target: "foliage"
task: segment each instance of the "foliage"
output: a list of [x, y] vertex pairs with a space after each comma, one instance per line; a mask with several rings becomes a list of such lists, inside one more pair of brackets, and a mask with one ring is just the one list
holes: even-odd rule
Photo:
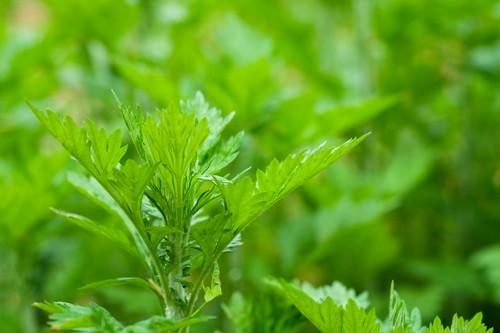
[[450, 327], [444, 327], [438, 317], [427, 327], [422, 327], [420, 313], [416, 308], [408, 312], [405, 302], [401, 299], [396, 291], [392, 287], [390, 297], [389, 313], [385, 322], [377, 319], [374, 309], [366, 310], [366, 305], [362, 306], [353, 294], [346, 300], [344, 295], [340, 297], [334, 293], [330, 293], [321, 298], [317, 298], [317, 293], [324, 293], [322, 289], [317, 290], [294, 285], [283, 280], [273, 280], [272, 282], [306, 318], [310, 321], [323, 333], [350, 332], [366, 333], [387, 332], [407, 332], [411, 333], [430, 332], [474, 332], [491, 333], [494, 329], [488, 329], [481, 321], [482, 317], [480, 313], [476, 315], [470, 320], [465, 320], [461, 317], [455, 315]]
[[[409, 307], [419, 307], [423, 323], [430, 323], [437, 313], [444, 324], [451, 325], [455, 312], [470, 318], [480, 310], [488, 327], [499, 327], [500, 304], [498, 279], [499, 191], [499, 67], [500, 41], [497, 0], [438, 0], [432, 3], [415, 0], [271, 1], [83, 0], [2, 0], [0, 4], [0, 318], [3, 333], [42, 333], [47, 319], [31, 306], [34, 301], [63, 299], [76, 304], [99, 303], [127, 326], [159, 311], [157, 282], [152, 284], [111, 197], [51, 140], [24, 103], [25, 98], [37, 105], [63, 110], [79, 124], [90, 118], [107, 130], [125, 128], [110, 87], [123, 99], [125, 105], [142, 105], [145, 110], [170, 108], [173, 101], [191, 98], [199, 89], [225, 116], [236, 109], [222, 136], [241, 143], [241, 154], [217, 175], [237, 175], [248, 166], [263, 170], [271, 159], [285, 160], [289, 152], [329, 137], [338, 145], [346, 138], [372, 131], [369, 141], [264, 212], [260, 218], [231, 243], [217, 261], [224, 294], [212, 300], [203, 310], [217, 317], [192, 328], [193, 332], [230, 332], [244, 327], [251, 332], [307, 332], [313, 330], [294, 308], [260, 282], [267, 275], [325, 285], [335, 279], [357, 290], [368, 290], [378, 314], [388, 307], [387, 286], [393, 279]], [[219, 303], [241, 305], [240, 325], [232, 326]], [[199, 302], [218, 294], [218, 284], [208, 275]], [[146, 231], [156, 241], [176, 230], [152, 226]], [[163, 217], [147, 200], [142, 207], [153, 223]], [[129, 148], [120, 162], [144, 160], [136, 149]], [[192, 269], [196, 277], [204, 254], [195, 249]], [[220, 199], [215, 198], [203, 208], [203, 214], [216, 213]], [[131, 147], [137, 134], [130, 128], [122, 141]], [[210, 189], [213, 180], [204, 179], [204, 190]], [[47, 207], [57, 207], [55, 215]]]
[[[350, 140], [337, 147], [325, 143], [315, 148], [303, 150], [281, 161], [275, 160], [264, 170], [258, 170], [254, 181], [249, 176], [235, 177], [216, 175], [236, 158], [241, 139], [240, 134], [223, 141], [220, 135], [232, 116], [223, 117], [220, 111], [208, 105], [200, 93], [195, 98], [159, 111], [157, 117], [143, 116], [140, 110], [121, 105], [122, 113], [141, 161], [137, 162], [133, 159], [122, 160], [127, 151], [127, 145], [122, 144], [120, 130], [109, 134], [90, 120], [81, 128], [69, 117], [50, 111], [42, 111], [31, 105], [33, 112], [63, 146], [84, 168], [91, 176], [79, 187], [122, 220], [122, 224], [107, 228], [85, 217], [56, 210], [58, 214], [94, 233], [112, 239], [126, 248], [134, 248], [150, 275], [149, 284], [160, 300], [165, 318], [175, 323], [195, 315], [209, 302], [222, 294], [218, 262], [222, 253], [231, 248], [241, 232], [261, 214], [290, 192], [331, 164], [359, 143], [364, 137]], [[37, 304], [42, 309], [52, 314], [52, 327], [56, 329], [89, 328], [99, 331], [121, 332], [124, 328], [103, 309], [96, 306], [84, 308], [63, 303]], [[137, 283], [148, 286], [148, 282], [135, 278], [121, 278], [114, 283]], [[157, 330], [179, 330], [183, 328], [165, 325]], [[201, 293], [204, 301], [199, 304]]]

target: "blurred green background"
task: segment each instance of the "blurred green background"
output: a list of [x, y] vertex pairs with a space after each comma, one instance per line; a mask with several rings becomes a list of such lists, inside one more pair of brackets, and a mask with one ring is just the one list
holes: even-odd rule
[[[410, 306], [420, 306], [426, 323], [438, 313], [447, 323], [455, 311], [467, 316], [483, 310], [486, 325], [500, 328], [500, 75], [500, 2], [492, 0], [337, 0], [254, 1], [73, 0], [1, 0], [0, 7], [0, 320], [2, 332], [41, 332], [46, 318], [30, 306], [36, 300], [95, 301], [105, 306], [125, 322], [139, 319], [158, 311], [156, 302], [142, 290], [124, 287], [82, 292], [77, 287], [102, 279], [143, 274], [140, 265], [125, 252], [53, 216], [49, 206], [84, 213], [104, 221], [112, 218], [66, 184], [66, 173], [78, 167], [28, 111], [24, 99], [69, 114], [80, 121], [90, 116], [108, 128], [123, 127], [111, 89], [126, 103], [142, 105], [147, 112], [203, 91], [208, 101], [225, 112], [237, 111], [229, 131], [246, 130], [242, 153], [231, 171], [240, 171], [249, 165], [264, 166], [274, 157], [282, 158], [292, 150], [330, 138], [339, 140], [372, 131], [370, 138], [336, 165], [287, 198], [243, 235], [244, 246], [223, 258], [223, 297], [206, 311], [218, 317], [193, 332], [234, 331], [227, 315], [237, 322], [253, 319], [253, 326], [237, 332], [279, 332], [296, 332], [302, 320], [297, 313], [283, 305], [262, 282], [268, 276], [305, 280], [317, 286], [337, 280], [359, 291], [367, 290], [379, 314], [383, 314], [391, 280]], [[312, 331], [306, 325], [298, 331]]]

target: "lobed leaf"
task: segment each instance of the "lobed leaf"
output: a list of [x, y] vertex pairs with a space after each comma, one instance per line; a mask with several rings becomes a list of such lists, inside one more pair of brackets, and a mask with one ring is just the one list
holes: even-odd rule
[[49, 313], [49, 324], [51, 329], [60, 331], [71, 330], [83, 332], [100, 333], [120, 333], [124, 326], [119, 322], [105, 309], [96, 304], [92, 304], [87, 307], [64, 302], [46, 302], [44, 303], [35, 303], [34, 306]]
[[[427, 327], [422, 327], [420, 323], [420, 314], [418, 309], [408, 312], [405, 302], [399, 297], [392, 284], [391, 288], [389, 314], [387, 319], [382, 326], [376, 317], [374, 309], [368, 311], [362, 308], [354, 298], [349, 298], [346, 303], [340, 300], [343, 304], [329, 296], [317, 298], [318, 290], [296, 286], [283, 280], [271, 279], [269, 283], [279, 289], [304, 316], [322, 332], [327, 333], [415, 333], [492, 333], [494, 329], [488, 329], [482, 322], [482, 316], [479, 312], [470, 321], [455, 315], [450, 327], [444, 327], [438, 317]], [[320, 287], [319, 294], [323, 294]]]
[[124, 325], [117, 320], [105, 309], [96, 304], [92, 304], [85, 306], [62, 302], [45, 302], [43, 303], [34, 303], [34, 306], [48, 313], [49, 313], [49, 324], [51, 329], [59, 331], [71, 331], [97, 333], [173, 333], [177, 332], [181, 329], [195, 325], [209, 320], [213, 318], [208, 316], [193, 317], [189, 317], [176, 321], [160, 316], [153, 316], [147, 319], [128, 326]]
[[224, 117], [221, 112], [221, 111], [214, 107], [211, 107], [205, 99], [201, 92], [197, 92], [194, 98], [186, 101], [181, 101], [181, 108], [186, 115], [193, 115], [198, 119], [205, 119], [209, 130], [209, 134], [201, 147], [201, 153], [206, 153], [216, 145], [220, 140], [221, 134], [224, 129], [234, 116], [233, 112]]
[[380, 326], [377, 320], [374, 309], [367, 313], [363, 308], [358, 305], [354, 299], [349, 299], [345, 305], [338, 304], [334, 299], [329, 296], [318, 301], [297, 286], [282, 280], [272, 280], [271, 283], [280, 289], [297, 309], [315, 326], [323, 333], [376, 333], [380, 332]]
[[298, 153], [290, 155], [282, 161], [273, 160], [264, 171], [258, 169], [255, 182], [246, 176], [230, 184], [221, 184], [221, 190], [227, 210], [231, 215], [231, 223], [234, 229], [240, 231], [245, 228], [260, 215], [286, 195], [329, 166], [365, 139], [366, 135], [359, 138], [351, 139], [339, 146], [332, 146], [325, 143], [315, 148], [302, 150]]
[[441, 321], [437, 316], [434, 320], [424, 331], [426, 333], [493, 333], [493, 328], [488, 329], [482, 322], [482, 314], [478, 313], [471, 320], [466, 320], [462, 317], [454, 315], [452, 322], [451, 327], [444, 327], [441, 322]]
[[388, 317], [385, 324], [385, 328], [387, 332], [410, 332], [417, 333], [422, 331], [423, 329], [421, 325], [421, 316], [420, 311], [416, 308], [409, 312], [405, 303], [394, 288], [394, 284], [392, 282], [391, 286], [389, 308], [389, 312]]

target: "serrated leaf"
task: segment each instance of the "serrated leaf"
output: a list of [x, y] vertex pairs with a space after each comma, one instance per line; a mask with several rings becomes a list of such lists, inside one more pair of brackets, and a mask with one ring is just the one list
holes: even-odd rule
[[246, 227], [256, 218], [282, 198], [330, 165], [357, 145], [367, 136], [352, 139], [339, 146], [334, 146], [323, 144], [315, 148], [302, 150], [298, 153], [290, 155], [282, 161], [273, 160], [264, 171], [258, 169], [255, 182], [246, 176], [232, 183], [221, 186], [221, 190], [227, 210], [231, 215], [231, 223], [234, 229], [240, 231]]
[[151, 117], [147, 117], [143, 129], [144, 136], [148, 149], [149, 159], [155, 163], [158, 161], [168, 170], [172, 177], [183, 177], [195, 161], [198, 155], [198, 151], [209, 134], [207, 122], [205, 119], [199, 119], [194, 115], [188, 115], [184, 113], [178, 108], [174, 106], [161, 112], [159, 122], [157, 122]]
[[336, 302], [331, 297], [327, 297], [319, 301], [316, 300], [301, 289], [295, 285], [282, 280], [271, 280], [270, 283], [281, 290], [295, 307], [315, 326], [323, 333], [376, 333], [380, 332], [380, 328], [373, 310], [367, 313], [362, 307], [358, 306], [355, 300], [350, 299], [344, 307]]
[[225, 249], [236, 236], [230, 228], [226, 227], [227, 221], [227, 216], [223, 214], [219, 214], [206, 221], [199, 222], [192, 226], [191, 231], [191, 236], [198, 244], [205, 257], [209, 260], [215, 260], [218, 254], [225, 250]]
[[87, 169], [91, 172], [98, 173], [91, 160], [90, 146], [88, 140], [88, 136], [84, 128], [79, 128], [71, 118], [67, 116], [58, 114], [49, 110], [45, 111], [41, 111], [28, 102], [28, 104], [32, 111], [42, 124], [44, 124], [51, 133], [63, 146], [73, 156]]
[[202, 93], [198, 91], [193, 99], [185, 101], [181, 101], [181, 108], [187, 115], [195, 115], [197, 119], [205, 119], [208, 125], [209, 133], [200, 150], [202, 154], [207, 152], [215, 146], [220, 139], [222, 131], [234, 116], [233, 112], [224, 117], [219, 109], [210, 106], [204, 97]]
[[112, 177], [112, 171], [117, 165], [125, 153], [127, 149], [126, 145], [122, 145], [120, 132], [118, 129], [109, 136], [102, 128], [98, 128], [92, 121], [87, 121], [84, 127], [80, 128], [75, 123], [70, 117], [48, 110], [42, 111], [29, 104], [33, 112], [37, 117], [48, 129], [57, 140], [98, 180], [103, 181]]
[[349, 140], [339, 146], [332, 146], [324, 143], [315, 148], [302, 150], [301, 152], [291, 155], [281, 162], [275, 160], [268, 165], [264, 171], [258, 170], [256, 177], [256, 188], [258, 192], [268, 194], [272, 203], [280, 199], [286, 194], [293, 190], [330, 165], [357, 145], [367, 136]]
[[380, 326], [377, 321], [376, 314], [374, 309], [370, 310], [368, 313], [364, 310], [358, 306], [354, 300], [350, 299], [347, 304], [343, 316], [343, 322], [342, 333], [376, 333], [380, 332]]
[[466, 320], [462, 317], [454, 315], [451, 326], [449, 327], [444, 327], [441, 322], [441, 321], [437, 316], [434, 320], [424, 331], [426, 333], [493, 333], [493, 328], [488, 329], [482, 322], [482, 314], [478, 313], [471, 320]]
[[327, 298], [334, 299], [335, 303], [341, 306], [346, 306], [349, 301], [352, 300], [361, 308], [367, 308], [369, 304], [368, 299], [368, 293], [364, 292], [358, 295], [353, 289], [349, 289], [339, 282], [335, 280], [331, 285], [327, 285], [319, 287], [314, 287], [310, 284], [306, 282], [301, 283], [299, 287], [306, 293], [316, 301], [320, 303]]
[[145, 119], [144, 115], [142, 111], [139, 107], [132, 108], [127, 105], [122, 104], [115, 94], [115, 99], [117, 100], [119, 108], [123, 118], [126, 125], [131, 139], [139, 155], [142, 159], [146, 160], [146, 149], [142, 130], [144, 123]]
[[384, 329], [389, 332], [397, 331], [398, 332], [408, 332], [417, 333], [422, 331], [420, 311], [415, 307], [410, 313], [408, 310], [405, 302], [401, 298], [395, 289], [393, 282], [391, 285], [389, 311], [388, 317], [386, 321]]
[[72, 118], [49, 111], [41, 111], [30, 105], [35, 114], [54, 136], [87, 170], [101, 185], [117, 203], [131, 215], [139, 214], [143, 192], [153, 173], [155, 164], [149, 165], [140, 165], [130, 159], [122, 166], [120, 161], [126, 152], [127, 146], [122, 144], [120, 131], [116, 130], [109, 136], [104, 129], [98, 128], [92, 121], [87, 121], [85, 127], [78, 128]]
[[163, 239], [168, 235], [175, 233], [180, 234], [182, 231], [172, 226], [168, 226], [162, 225], [164, 226], [152, 226], [145, 228], [148, 233], [150, 237], [152, 244], [156, 247], [162, 239]]
[[153, 316], [147, 319], [125, 327], [108, 312], [107, 310], [96, 304], [91, 304], [88, 306], [84, 306], [63, 302], [45, 302], [43, 303], [34, 303], [33, 305], [49, 314], [49, 324], [53, 330], [62, 331], [70, 331], [97, 333], [173, 333], [184, 328], [189, 327], [213, 319], [213, 317], [209, 316], [187, 317], [177, 321], [172, 320], [162, 316]]
[[119, 322], [105, 309], [96, 304], [92, 304], [88, 306], [82, 306], [64, 302], [46, 302], [44, 303], [36, 303], [33, 305], [49, 313], [49, 324], [51, 329], [60, 331], [63, 330], [70, 330], [95, 333], [120, 333], [124, 326]]
[[236, 135], [231, 137], [227, 140], [219, 143], [210, 151], [207, 154], [206, 160], [200, 168], [203, 174], [213, 175], [215, 173], [221, 170], [227, 166], [235, 160], [239, 153], [239, 150], [244, 134], [245, 133], [241, 132]]
[[122, 146], [121, 135], [120, 130], [116, 130], [109, 136], [104, 129], [98, 128], [92, 121], [87, 121], [86, 126], [87, 140], [91, 153], [91, 161], [97, 169], [98, 175], [107, 179], [113, 179], [113, 174], [112, 172], [116, 167], [126, 152], [127, 146]]
[[137, 214], [141, 211], [142, 205], [143, 194], [153, 175], [156, 168], [156, 165], [139, 164], [133, 160], [128, 160], [119, 170], [114, 170], [115, 176], [113, 181], [110, 181], [111, 185], [115, 187], [118, 193], [122, 206], [124, 206], [133, 214]]

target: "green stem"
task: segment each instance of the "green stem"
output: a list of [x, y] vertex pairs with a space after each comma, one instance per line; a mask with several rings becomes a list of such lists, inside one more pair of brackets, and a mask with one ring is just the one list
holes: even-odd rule
[[[210, 265], [203, 265], [200, 275], [194, 286], [192, 290], [191, 296], [188, 303], [187, 309], [186, 316], [189, 317], [195, 313], [194, 308], [195, 305], [200, 293], [203, 282], [207, 276], [207, 275], [210, 271], [210, 266], [212, 265], [208, 264]], [[189, 333], [189, 327], [180, 330], [179, 333]]]
[[163, 313], [165, 314], [168, 306], [173, 306], [174, 302], [169, 296], [167, 279], [162, 266], [157, 255], [155, 254], [150, 242], [144, 239], [144, 234], [143, 236], [141, 232], [141, 236], [145, 242], [152, 258], [153, 258], [153, 261], [156, 271], [157, 272], [152, 272], [154, 277], [155, 273], [156, 274], [160, 283], [160, 287], [162, 291], [162, 299]]
[[200, 274], [199, 278], [196, 282], [192, 290], [192, 293], [189, 301], [187, 310], [187, 314], [190, 315], [194, 312], [194, 307], [198, 298], [203, 282], [207, 275], [210, 270], [210, 269], [209, 265], [204, 265]]
[[[137, 206], [134, 210], [122, 205], [118, 191], [115, 191], [111, 185], [105, 181], [100, 181], [102, 186], [106, 189], [113, 199], [118, 203], [125, 214], [124, 218], [128, 218], [132, 223], [139, 237], [138, 241], [143, 244], [137, 244], [135, 245], [147, 251], [147, 256], [149, 260], [146, 261], [146, 265], [151, 271], [153, 278], [157, 278], [162, 292], [161, 302], [162, 301], [163, 312], [165, 315], [168, 308], [174, 306], [175, 302], [169, 295], [168, 282], [161, 263], [152, 245], [147, 236], [142, 217], [142, 208], [140, 199]], [[131, 236], [135, 239], [134, 235]], [[147, 262], [150, 260], [151, 263]]]

